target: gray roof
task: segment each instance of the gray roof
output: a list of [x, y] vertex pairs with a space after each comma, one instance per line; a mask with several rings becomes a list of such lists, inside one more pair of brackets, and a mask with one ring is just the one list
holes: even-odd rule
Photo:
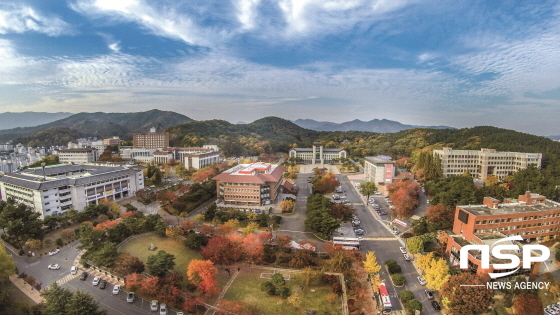
[[[344, 150], [345, 149], [339, 148], [323, 148], [323, 152], [339, 152]], [[290, 150], [294, 150], [297, 152], [312, 152], [312, 148], [293, 148]]]
[[78, 172], [84, 174], [83, 177], [77, 177], [71, 178], [69, 177], [57, 179], [48, 178], [44, 181], [42, 177], [32, 176], [35, 175], [43, 175], [42, 169], [34, 169], [26, 170], [21, 173], [11, 173], [0, 177], [0, 182], [6, 183], [35, 190], [42, 190], [51, 189], [63, 186], [83, 186], [83, 185], [120, 176], [132, 175], [143, 168], [139, 166], [132, 166], [127, 168], [122, 166], [114, 167], [87, 165], [59, 165], [44, 168], [46, 176], [68, 172]]

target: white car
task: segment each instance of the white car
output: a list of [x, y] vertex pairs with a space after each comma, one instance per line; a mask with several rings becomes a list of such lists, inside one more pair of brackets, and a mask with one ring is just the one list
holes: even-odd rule
[[94, 278], [92, 282], [92, 285], [97, 286], [100, 282], [100, 276], [99, 278], [98, 276]]
[[52, 270], [56, 270], [60, 269], [60, 266], [57, 264], [50, 264], [49, 266], [48, 264], [48, 269]]
[[78, 274], [77, 273], [78, 270], [76, 266], [72, 266], [70, 272], [72, 275]]
[[55, 249], [51, 251], [47, 254], [51, 255], [51, 256], [56, 254], [60, 252], [60, 251], [59, 249]]
[[158, 311], [158, 301], [156, 300], [152, 300], [150, 304], [150, 307], [151, 311]]
[[410, 261], [411, 260], [409, 255], [407, 254], [403, 254], [403, 256], [406, 261]]
[[420, 277], [417, 277], [418, 282], [422, 285], [426, 285], [427, 284], [426, 280], [419, 276]]
[[400, 250], [402, 254], [406, 254], [407, 252], [405, 248], [406, 247], [399, 247], [399, 251]]
[[116, 285], [113, 287], [112, 294], [114, 295], [118, 295], [120, 291], [121, 286], [120, 285]]
[[160, 308], [159, 313], [161, 315], [166, 315], [167, 313], [167, 311], [166, 304], [160, 304]]

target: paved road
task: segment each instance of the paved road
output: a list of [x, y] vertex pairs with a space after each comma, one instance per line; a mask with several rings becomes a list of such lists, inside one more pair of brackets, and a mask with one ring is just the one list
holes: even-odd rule
[[309, 196], [309, 188], [313, 184], [307, 183], [308, 177], [312, 174], [303, 174], [299, 173], [296, 183], [300, 189], [296, 199], [296, 207], [293, 214], [288, 215], [284, 215], [281, 225], [278, 231], [279, 234], [283, 234], [291, 236], [296, 241], [307, 239], [316, 240], [313, 234], [306, 232], [305, 225], [307, 196]]
[[[397, 294], [401, 291], [405, 289], [412, 291], [416, 299], [421, 301], [424, 309], [423, 314], [440, 314], [439, 312], [435, 312], [426, 296], [424, 291], [426, 287], [419, 284], [416, 278], [419, 274], [410, 261], [406, 261], [399, 249], [402, 245], [394, 236], [386, 225], [381, 220], [390, 220], [390, 216], [390, 211], [382, 196], [375, 197], [382, 209], [389, 213], [387, 216], [379, 216], [366, 208], [359, 193], [351, 186], [352, 184], [345, 175], [339, 175], [342, 187], [346, 192], [348, 201], [351, 201], [366, 233], [364, 242], [362, 241], [361, 251], [365, 252], [370, 251], [375, 251], [379, 263], [381, 264], [390, 259], [395, 259], [402, 269], [402, 273], [408, 281], [403, 288], [397, 288], [393, 286], [390, 280], [386, 269], [382, 269], [381, 276], [386, 282], [394, 310], [402, 310]], [[377, 240], [366, 240], [372, 238]]]

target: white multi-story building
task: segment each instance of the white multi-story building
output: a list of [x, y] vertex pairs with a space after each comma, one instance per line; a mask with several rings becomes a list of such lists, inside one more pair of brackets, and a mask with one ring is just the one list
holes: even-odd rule
[[118, 200], [135, 194], [136, 191], [144, 188], [142, 167], [135, 165], [120, 166], [108, 164], [100, 165], [88, 164], [80, 165], [58, 165], [39, 168], [27, 169], [21, 172], [6, 174], [0, 178], [0, 195], [3, 201], [10, 198], [29, 206], [39, 213], [44, 217], [50, 215], [61, 214], [70, 209], [81, 210], [89, 204], [97, 204], [103, 197]]
[[79, 164], [90, 163], [96, 161], [98, 156], [96, 150], [97, 149], [88, 148], [90, 149], [62, 149], [58, 150], [57, 154], [59, 157], [59, 163], [70, 163]]
[[122, 158], [125, 159], [130, 159], [134, 161], [137, 161], [145, 163], [150, 164], [154, 162], [154, 157], [153, 153], [158, 150], [154, 149], [135, 149], [131, 147], [125, 148], [121, 147], [120, 152]]
[[298, 158], [302, 159], [304, 163], [309, 164], [316, 164], [333, 163], [334, 161], [347, 158], [347, 153], [344, 149], [338, 148], [324, 148], [320, 142], [315, 142], [311, 148], [293, 148], [289, 150], [289, 158]]
[[383, 185], [387, 184], [392, 183], [396, 172], [395, 163], [390, 157], [386, 156], [378, 156], [374, 157], [365, 157], [364, 162], [364, 172], [367, 181], [372, 181], [379, 185]]
[[213, 151], [211, 152], [203, 153], [183, 154], [183, 162], [186, 169], [192, 168], [199, 169], [204, 167], [208, 165], [215, 164], [219, 162], [219, 151]]
[[485, 181], [488, 176], [493, 175], [501, 180], [510, 174], [526, 168], [531, 164], [540, 169], [542, 160], [542, 153], [499, 152], [494, 149], [468, 150], [455, 150], [445, 146], [442, 150], [434, 150], [433, 154], [439, 156], [444, 177], [456, 175], [460, 175], [468, 171], [474, 177]]

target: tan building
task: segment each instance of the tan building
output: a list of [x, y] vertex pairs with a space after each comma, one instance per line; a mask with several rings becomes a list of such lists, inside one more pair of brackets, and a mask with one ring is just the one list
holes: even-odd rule
[[474, 177], [485, 181], [488, 176], [493, 175], [501, 180], [510, 174], [526, 168], [531, 165], [541, 168], [542, 157], [542, 153], [501, 152], [499, 152], [494, 149], [468, 150], [454, 150], [448, 147], [446, 147], [441, 150], [434, 150], [433, 153], [438, 156], [441, 160], [443, 175], [445, 177], [456, 175], [461, 175], [467, 171]]
[[150, 132], [144, 133], [133, 133], [133, 148], [156, 149], [166, 148], [169, 147], [169, 133], [165, 132], [156, 132], [156, 128], [151, 128]]
[[218, 198], [221, 202], [231, 205], [258, 206], [269, 204], [276, 199], [283, 182], [282, 176], [286, 169], [281, 166], [264, 163], [241, 164], [218, 175], [213, 178], [216, 182], [216, 186]]
[[199, 169], [204, 167], [208, 165], [215, 164], [219, 162], [219, 152], [215, 151], [211, 152], [203, 153], [183, 154], [183, 162], [186, 169], [192, 168]]
[[109, 145], [113, 146], [116, 145], [120, 145], [121, 141], [119, 137], [117, 136], [114, 137], [105, 139], [103, 139], [103, 144], [109, 146]]
[[86, 149], [61, 149], [56, 152], [59, 158], [59, 163], [70, 163], [79, 164], [90, 163], [96, 161], [98, 156], [96, 149], [90, 148], [89, 149], [85, 148]]

